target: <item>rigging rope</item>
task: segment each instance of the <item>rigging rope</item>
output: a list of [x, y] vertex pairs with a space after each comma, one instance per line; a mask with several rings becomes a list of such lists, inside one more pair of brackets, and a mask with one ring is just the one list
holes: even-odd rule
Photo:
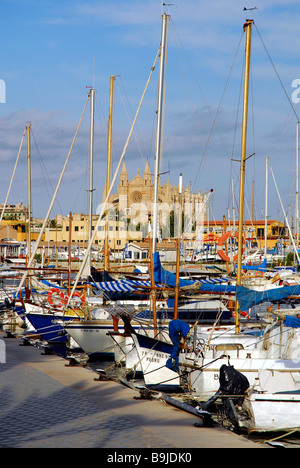
[[3, 207], [0, 219], [0, 225], [1, 225], [3, 217], [7, 204], [12, 184], [15, 174], [19, 159], [23, 143], [26, 132], [26, 130], [24, 130], [20, 145], [16, 161], [11, 179], [9, 187], [5, 201]]
[[277, 77], [290, 105], [295, 116], [297, 120], [297, 122], [299, 122], [299, 118], [291, 100], [286, 90], [278, 72], [267, 48], [258, 29], [255, 23], [254, 24], [255, 28], [261, 41], [264, 48], [270, 61], [273, 68]]

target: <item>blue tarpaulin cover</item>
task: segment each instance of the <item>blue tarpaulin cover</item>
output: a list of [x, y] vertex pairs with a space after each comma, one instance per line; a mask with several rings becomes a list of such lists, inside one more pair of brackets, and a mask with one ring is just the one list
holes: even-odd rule
[[[155, 283], [161, 284], [166, 286], [175, 287], [176, 281], [176, 276], [175, 274], [164, 269], [161, 264], [158, 251], [153, 254], [154, 271], [154, 275]], [[206, 279], [200, 280], [201, 286], [198, 291], [211, 292], [235, 292], [235, 287], [227, 284], [221, 284], [229, 281], [229, 278], [222, 277], [224, 278]], [[179, 278], [179, 288], [187, 286], [191, 286], [199, 281], [189, 280]]]
[[261, 264], [257, 265], [243, 265], [242, 268], [244, 270], [251, 270], [265, 272], [267, 271], [267, 260], [265, 259]]
[[169, 335], [171, 339], [174, 346], [173, 347], [172, 352], [169, 359], [166, 364], [166, 368], [167, 367], [177, 372], [179, 371], [178, 363], [178, 359], [180, 348], [180, 344], [181, 338], [186, 338], [190, 330], [190, 325], [187, 323], [177, 319], [173, 320], [169, 323]]
[[248, 311], [250, 308], [263, 302], [275, 302], [282, 299], [292, 296], [296, 296], [300, 295], [300, 285], [291, 285], [293, 286], [276, 287], [272, 289], [261, 291], [252, 290], [243, 286], [236, 286], [236, 293], [239, 304], [242, 311]]
[[300, 328], [300, 318], [299, 318], [295, 316], [286, 316], [286, 318], [284, 324], [285, 326], [293, 328]]

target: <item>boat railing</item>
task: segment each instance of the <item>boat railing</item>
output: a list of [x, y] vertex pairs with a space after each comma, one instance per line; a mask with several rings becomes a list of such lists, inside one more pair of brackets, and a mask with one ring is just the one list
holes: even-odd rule
[[229, 343], [227, 344], [221, 344], [211, 345], [210, 348], [213, 352], [213, 358], [215, 358], [217, 357], [217, 353], [221, 352], [226, 353], [229, 351], [236, 351], [237, 355], [237, 358], [239, 358], [239, 355], [240, 351], [244, 349], [243, 345], [240, 343]]

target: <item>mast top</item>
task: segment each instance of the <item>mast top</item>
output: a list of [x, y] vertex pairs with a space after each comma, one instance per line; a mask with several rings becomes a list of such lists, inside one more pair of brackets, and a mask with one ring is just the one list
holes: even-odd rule
[[[161, 14], [163, 15], [164, 14], [170, 18], [170, 14], [169, 16], [170, 11], [170, 7], [174, 7], [175, 5], [175, 7], [177, 6], [173, 3], [168, 3], [162, 2]], [[168, 8], [168, 14], [164, 13], [164, 8]]]
[[254, 24], [254, 20], [252, 19], [246, 19], [246, 23], [245, 21], [243, 28], [244, 28], [244, 32], [245, 31], [247, 27], [253, 24]]

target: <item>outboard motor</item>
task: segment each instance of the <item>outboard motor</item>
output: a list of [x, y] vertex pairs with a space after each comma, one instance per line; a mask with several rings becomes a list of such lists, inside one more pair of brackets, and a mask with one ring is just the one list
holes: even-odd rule
[[[232, 397], [237, 396], [237, 399], [234, 398], [234, 404], [237, 405], [241, 404], [244, 398], [246, 392], [250, 386], [248, 379], [244, 375], [238, 371], [232, 366], [221, 365], [219, 376], [220, 386], [214, 397], [213, 397], [205, 403], [201, 404], [202, 409], [209, 411], [218, 399], [223, 396], [230, 396]], [[228, 399], [226, 397], [224, 402], [226, 408]], [[233, 401], [233, 399], [230, 400]]]

